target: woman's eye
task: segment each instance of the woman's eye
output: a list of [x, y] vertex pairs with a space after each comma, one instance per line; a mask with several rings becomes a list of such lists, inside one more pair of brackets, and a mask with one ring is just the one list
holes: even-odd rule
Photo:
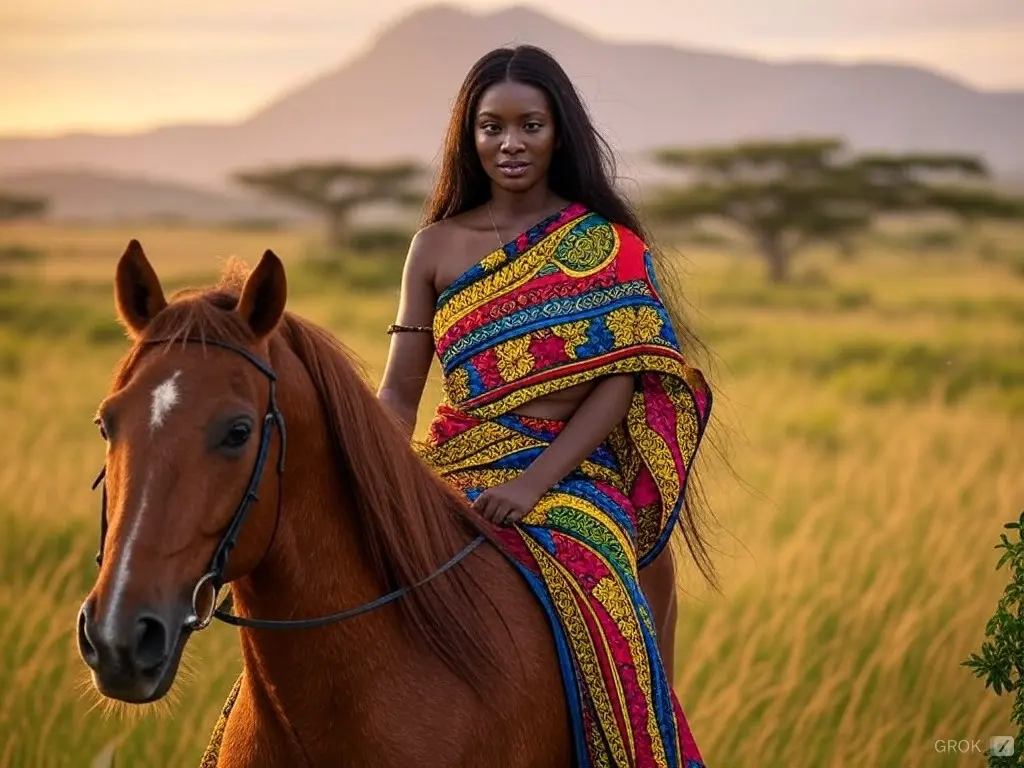
[[240, 447], [246, 443], [250, 436], [251, 432], [251, 427], [247, 424], [243, 423], [239, 423], [232, 426], [225, 437], [223, 443], [224, 447], [235, 448]]

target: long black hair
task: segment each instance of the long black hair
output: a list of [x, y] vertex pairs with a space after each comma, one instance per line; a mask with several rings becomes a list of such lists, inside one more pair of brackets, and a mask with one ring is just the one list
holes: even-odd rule
[[[631, 202], [614, 186], [617, 176], [614, 152], [595, 126], [584, 103], [565, 70], [546, 50], [530, 45], [497, 48], [482, 56], [469, 70], [458, 93], [445, 136], [440, 167], [433, 190], [427, 199], [422, 222], [423, 227], [484, 205], [491, 197], [491, 182], [482, 165], [474, 143], [475, 112], [485, 91], [496, 84], [511, 82], [533, 86], [545, 93], [553, 112], [557, 140], [548, 174], [548, 187], [561, 198], [585, 205], [589, 210], [632, 231], [644, 241], [652, 255], [662, 298], [677, 336], [688, 354], [708, 351], [687, 322], [682, 309], [683, 297], [676, 268], [656, 247]], [[714, 568], [702, 530], [701, 494], [693, 471], [689, 475], [681, 532], [698, 568], [709, 582], [716, 584]]]

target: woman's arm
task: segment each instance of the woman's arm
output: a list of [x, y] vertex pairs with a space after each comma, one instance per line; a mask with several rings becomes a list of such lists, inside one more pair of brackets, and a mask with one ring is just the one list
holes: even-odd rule
[[577, 409], [556, 439], [520, 476], [509, 482], [486, 491], [475, 500], [474, 505], [484, 516], [496, 523], [513, 522], [520, 519], [535, 507], [541, 496], [561, 480], [607, 438], [611, 432], [626, 416], [635, 387], [633, 374], [617, 374], [602, 379]]
[[617, 374], [602, 379], [573, 414], [569, 421], [555, 440], [531, 465], [522, 476], [539, 492], [538, 497], [556, 484], [590, 455], [593, 450], [606, 440], [613, 429], [625, 418], [634, 390], [634, 378], [632, 374]]
[[[398, 418], [406, 427], [410, 440], [415, 430], [418, 411], [434, 354], [433, 333], [428, 331], [396, 331], [391, 336], [389, 353], [382, 379], [378, 389], [378, 397]], [[418, 231], [412, 240], [403, 270], [400, 301], [396, 321], [398, 325], [431, 328], [437, 298], [434, 286], [434, 256], [437, 237], [436, 226]]]

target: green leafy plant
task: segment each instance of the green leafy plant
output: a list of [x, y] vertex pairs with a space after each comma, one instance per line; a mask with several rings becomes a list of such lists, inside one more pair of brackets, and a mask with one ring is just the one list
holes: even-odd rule
[[1016, 521], [1005, 524], [1003, 528], [1015, 532], [1013, 541], [1006, 533], [1000, 534], [1000, 542], [994, 548], [1004, 550], [996, 565], [997, 570], [1006, 565], [1010, 566], [1011, 577], [997, 605], [996, 611], [985, 627], [985, 639], [979, 653], [973, 653], [961, 665], [970, 668], [976, 677], [984, 679], [986, 688], [990, 687], [997, 695], [1014, 694], [1010, 719], [1019, 731], [1014, 741], [1017, 747], [1012, 756], [988, 755], [989, 768], [1002, 768], [1024, 765], [1024, 755], [1020, 754], [1024, 746], [1024, 511]]

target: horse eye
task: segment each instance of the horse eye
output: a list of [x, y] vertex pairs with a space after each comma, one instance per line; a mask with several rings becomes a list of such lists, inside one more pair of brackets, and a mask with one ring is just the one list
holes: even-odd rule
[[232, 425], [224, 439], [222, 445], [229, 448], [238, 448], [244, 445], [248, 440], [251, 434], [251, 427], [248, 423], [242, 422], [238, 422]]
[[103, 440], [108, 440], [108, 436], [102, 420], [98, 418], [94, 419], [94, 424], [96, 425]]

